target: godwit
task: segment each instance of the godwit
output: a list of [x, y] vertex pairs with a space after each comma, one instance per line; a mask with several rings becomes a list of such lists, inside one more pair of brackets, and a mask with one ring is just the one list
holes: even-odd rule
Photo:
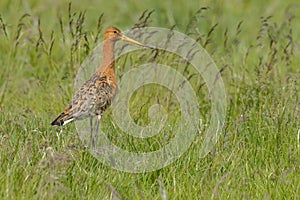
[[51, 124], [52, 125], [62, 126], [72, 121], [77, 120], [88, 118], [90, 119], [90, 136], [92, 141], [92, 145], [94, 146], [93, 127], [93, 118], [96, 117], [95, 132], [95, 138], [98, 131], [99, 122], [103, 113], [111, 104], [114, 97], [116, 93], [117, 86], [116, 77], [114, 69], [114, 45], [119, 39], [136, 44], [142, 46], [146, 46], [123, 35], [119, 29], [114, 27], [111, 27], [106, 30], [104, 34], [103, 51], [103, 55], [101, 64], [94, 73], [89, 80], [85, 82], [75, 94], [71, 103]]

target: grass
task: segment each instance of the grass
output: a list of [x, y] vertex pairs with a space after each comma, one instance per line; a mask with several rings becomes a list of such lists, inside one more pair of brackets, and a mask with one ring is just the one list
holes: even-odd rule
[[[237, 1], [232, 2], [222, 1], [195, 3], [178, 3], [153, 1], [120, 3], [114, 2], [74, 1], [71, 5], [63, 1], [14, 1], [2, 0], [0, 4], [0, 148], [0, 189], [1, 199], [249, 199], [300, 199], [300, 142], [297, 138], [300, 128], [300, 49], [299, 4], [295, 1], [253, 1], [249, 2]], [[138, 174], [127, 173], [115, 170], [101, 163], [90, 154], [79, 139], [74, 125], [67, 126], [62, 130], [51, 127], [50, 122], [69, 102], [73, 93], [73, 81], [81, 63], [102, 38], [105, 27], [115, 25], [124, 30], [137, 24], [170, 28], [176, 24], [175, 29], [184, 33], [197, 40], [207, 50], [219, 67], [226, 87], [228, 107], [226, 121], [220, 138], [212, 152], [204, 158], [199, 157], [203, 136], [199, 134], [187, 152], [172, 164], [162, 169], [153, 172]], [[150, 86], [138, 90], [132, 99], [130, 110], [137, 123], [143, 125], [148, 123], [147, 113], [148, 107], [160, 100], [165, 107], [169, 106], [165, 88]], [[133, 138], [115, 128], [109, 111], [104, 116], [102, 126], [113, 134], [109, 137], [118, 145], [131, 150], [154, 150], [163, 145], [163, 135], [145, 140]], [[208, 124], [210, 103], [204, 87], [198, 91], [200, 111]], [[175, 98], [170, 96], [175, 106], [168, 111], [179, 113]], [[120, 77], [128, 69], [122, 68], [116, 71]], [[172, 128], [176, 120], [172, 118], [168, 122]], [[166, 129], [164, 133], [172, 138], [172, 133]], [[200, 87], [201, 83], [195, 81], [193, 87]], [[124, 64], [128, 61], [118, 60], [118, 64]], [[138, 62], [133, 54], [133, 62]], [[147, 8], [145, 15], [140, 17]]]

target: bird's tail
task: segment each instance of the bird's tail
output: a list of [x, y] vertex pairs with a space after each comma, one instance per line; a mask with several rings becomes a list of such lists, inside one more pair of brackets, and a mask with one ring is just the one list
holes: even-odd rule
[[65, 111], [59, 115], [51, 124], [53, 126], [57, 125], [58, 126], [62, 126], [74, 120], [74, 117], [67, 112]]

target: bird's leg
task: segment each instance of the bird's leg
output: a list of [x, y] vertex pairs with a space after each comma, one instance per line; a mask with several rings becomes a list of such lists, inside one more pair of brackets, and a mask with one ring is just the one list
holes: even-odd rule
[[90, 117], [90, 140], [92, 143], [93, 139], [93, 117]]
[[[97, 115], [97, 117], [95, 125], [95, 136], [94, 134], [95, 139], [94, 137], [95, 141], [93, 142], [97, 142], [98, 136], [99, 123], [101, 118], [101, 115]], [[95, 143], [92, 145], [95, 146]]]

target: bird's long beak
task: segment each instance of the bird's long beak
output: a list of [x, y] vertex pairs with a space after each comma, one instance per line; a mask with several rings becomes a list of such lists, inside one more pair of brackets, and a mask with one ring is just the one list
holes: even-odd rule
[[140, 43], [134, 40], [123, 35], [122, 34], [120, 38], [125, 41], [130, 42], [137, 45], [145, 47], [146, 45]]

